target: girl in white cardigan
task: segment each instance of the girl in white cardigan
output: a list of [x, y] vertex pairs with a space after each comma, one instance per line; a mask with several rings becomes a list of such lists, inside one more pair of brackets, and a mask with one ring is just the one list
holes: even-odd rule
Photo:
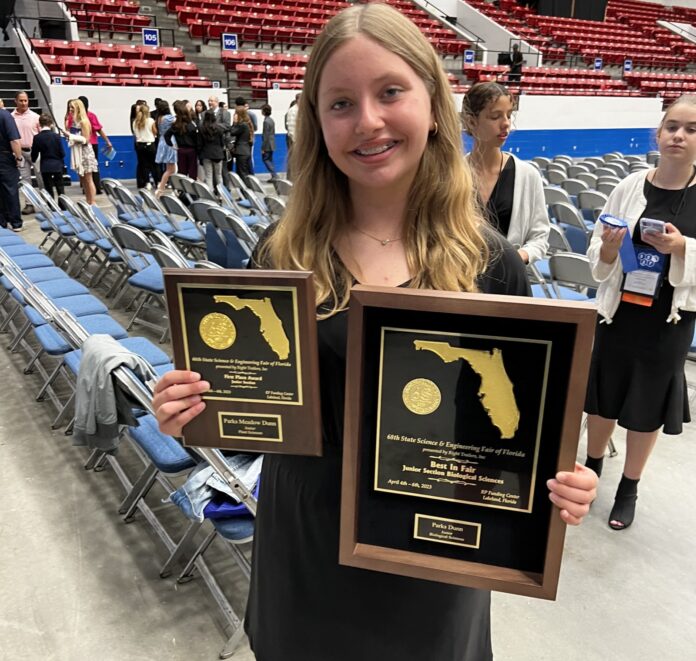
[[462, 115], [466, 132], [474, 138], [475, 142], [468, 160], [475, 175], [480, 202], [487, 212], [490, 222], [514, 245], [525, 263], [531, 263], [544, 257], [548, 247], [549, 221], [541, 177], [535, 167], [501, 150], [510, 133], [515, 100], [504, 86], [497, 83], [477, 83], [471, 87], [464, 99]]
[[[585, 408], [588, 414], [588, 457], [586, 465], [600, 474], [607, 445], [617, 422], [628, 430], [624, 470], [609, 518], [609, 526], [617, 531], [629, 527], [634, 519], [638, 483], [661, 428], [664, 434], [681, 434], [683, 423], [690, 420], [684, 365], [693, 338], [696, 318], [696, 134], [696, 96], [685, 96], [677, 100], [665, 114], [657, 133], [660, 164], [655, 170], [637, 172], [624, 179], [610, 195], [603, 211], [626, 221], [628, 228], [620, 229], [597, 222], [588, 251], [594, 277], [600, 284], [597, 297], [598, 312], [603, 319], [597, 327]], [[641, 272], [642, 286], [636, 288], [637, 276], [625, 275], [619, 248], [628, 231], [641, 264], [655, 269]], [[639, 222], [642, 217], [664, 221], [664, 233], [642, 232]]]

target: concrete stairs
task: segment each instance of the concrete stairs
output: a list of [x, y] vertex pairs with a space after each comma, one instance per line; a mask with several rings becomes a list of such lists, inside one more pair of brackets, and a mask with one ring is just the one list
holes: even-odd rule
[[30, 109], [39, 113], [41, 112], [34, 91], [30, 89], [30, 85], [19, 58], [13, 48], [4, 47], [0, 49], [0, 97], [8, 109], [14, 109], [15, 103], [15, 96], [18, 91], [24, 91], [28, 94], [30, 105]]

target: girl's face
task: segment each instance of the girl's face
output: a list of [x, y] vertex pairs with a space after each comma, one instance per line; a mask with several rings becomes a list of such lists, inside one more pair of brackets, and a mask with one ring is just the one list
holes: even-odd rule
[[489, 102], [474, 120], [472, 129], [471, 129], [473, 136], [478, 143], [500, 147], [503, 145], [509, 135], [512, 124], [513, 105], [512, 100], [509, 96], [500, 96], [496, 100]]
[[690, 163], [696, 160], [696, 107], [688, 104], [678, 104], [667, 111], [660, 129], [657, 134], [658, 142], [658, 148], [662, 157]]
[[416, 173], [427, 143], [429, 131], [434, 127], [430, 95], [423, 81], [403, 59], [365, 36], [357, 35], [341, 45], [329, 58], [321, 75], [317, 98], [318, 113], [324, 140], [329, 156], [338, 169], [349, 179], [353, 196], [362, 191], [378, 189], [407, 194]]
[[195, 110], [197, 113], [201, 113], [205, 111], [206, 109], [204, 105], [199, 101], [197, 101], [195, 106]]

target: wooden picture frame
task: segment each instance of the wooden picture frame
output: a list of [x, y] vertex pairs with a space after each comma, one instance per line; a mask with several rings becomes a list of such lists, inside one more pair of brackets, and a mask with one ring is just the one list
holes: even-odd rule
[[516, 297], [357, 286], [350, 295], [339, 562], [345, 565], [481, 589], [496, 590], [554, 600], [556, 596], [566, 526], [548, 498], [546, 483], [557, 471], [574, 469], [597, 313], [590, 304]]

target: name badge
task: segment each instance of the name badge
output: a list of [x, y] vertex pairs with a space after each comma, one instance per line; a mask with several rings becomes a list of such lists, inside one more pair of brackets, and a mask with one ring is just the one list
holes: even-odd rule
[[636, 261], [639, 268], [626, 274], [624, 280], [622, 301], [646, 306], [650, 306], [657, 297], [661, 283], [666, 262], [666, 256], [653, 248], [643, 245], [636, 245], [635, 249]]

